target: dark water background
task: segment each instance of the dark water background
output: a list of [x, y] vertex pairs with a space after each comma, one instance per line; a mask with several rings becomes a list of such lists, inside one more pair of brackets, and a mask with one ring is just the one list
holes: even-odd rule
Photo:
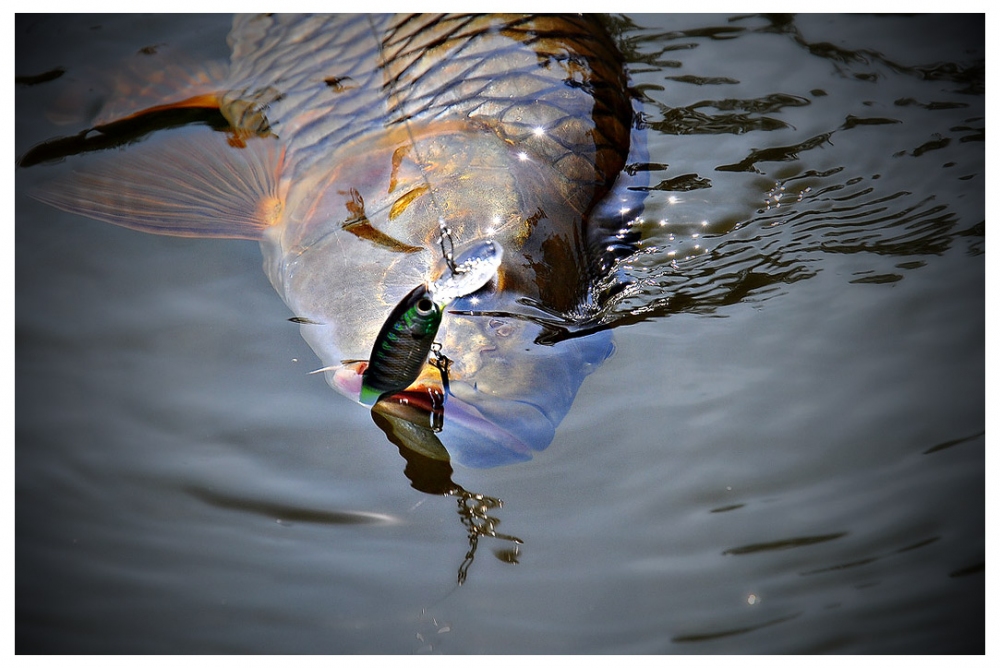
[[[985, 30], [983, 16], [662, 16], [621, 17], [618, 24], [649, 129], [651, 187], [643, 224], [645, 251], [629, 267], [637, 286], [618, 307], [617, 353], [587, 380], [551, 446], [528, 463], [490, 470], [456, 469], [453, 481], [484, 499], [431, 496], [411, 488], [404, 461], [362, 410], [307, 373], [318, 365], [262, 272], [256, 243], [154, 237], [59, 213], [23, 196], [24, 189], [66, 165], [18, 169], [16, 177], [16, 648], [18, 652], [571, 653], [984, 652], [985, 643]], [[226, 17], [17, 17], [15, 73], [23, 77], [65, 68], [61, 78], [16, 85], [16, 150], [87, 127], [88, 117], [58, 128], [43, 116], [61, 94], [145, 46], [168, 44], [205, 59], [226, 58]], [[483, 534], [484, 520], [522, 543]], [[91, 114], [99, 98], [77, 103]]]

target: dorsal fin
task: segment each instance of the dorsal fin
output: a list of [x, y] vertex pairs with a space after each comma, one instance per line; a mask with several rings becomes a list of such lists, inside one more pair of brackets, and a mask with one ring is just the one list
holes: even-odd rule
[[[228, 64], [215, 61], [196, 61], [183, 51], [168, 45], [154, 45], [142, 49], [121, 61], [114, 68], [97, 70], [81, 63], [71, 68], [74, 76], [65, 78], [54, 100], [46, 111], [47, 119], [56, 124], [87, 124], [98, 127], [164, 108], [218, 108], [220, 104], [217, 98], [227, 77]], [[92, 117], [94, 101], [99, 101], [99, 111]]]
[[272, 138], [253, 138], [242, 148], [233, 147], [224, 133], [198, 128], [183, 133], [169, 132], [136, 145], [95, 158], [84, 171], [77, 171], [43, 186], [30, 194], [37, 199], [65, 211], [145, 232], [178, 236], [259, 239], [266, 229], [278, 221], [284, 206], [278, 187], [278, 176], [283, 156], [279, 142]]
[[226, 65], [216, 62], [195, 62], [186, 52], [164, 45], [145, 48], [123, 63], [114, 74], [110, 93], [106, 102], [93, 122], [96, 127], [162, 108], [219, 108], [218, 96], [228, 69]]

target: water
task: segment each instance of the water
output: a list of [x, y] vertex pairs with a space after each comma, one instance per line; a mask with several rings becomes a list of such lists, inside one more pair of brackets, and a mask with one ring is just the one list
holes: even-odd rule
[[[464, 499], [423, 493], [403, 474], [408, 465], [363, 410], [336, 395], [312, 370], [318, 364], [261, 271], [257, 244], [154, 237], [59, 213], [21, 194], [51, 166], [16, 172], [16, 648], [18, 652], [569, 653], [984, 652], [985, 642], [985, 354], [984, 23], [982, 17], [742, 16], [633, 16], [623, 27], [635, 86], [646, 96], [651, 187], [643, 223], [646, 250], [628, 267], [637, 287], [617, 305], [616, 354], [587, 380], [551, 446], [529, 462], [490, 470], [456, 469], [451, 479], [470, 493]], [[42, 115], [59, 93], [144, 46], [169, 43], [205, 59], [226, 57], [227, 17], [100, 17], [85, 19], [17, 17], [17, 75], [67, 68], [64, 78], [16, 89], [16, 150], [86, 127], [86, 119], [55, 129]], [[486, 517], [513, 540], [480, 535]], [[475, 494], [504, 503], [478, 510]]]

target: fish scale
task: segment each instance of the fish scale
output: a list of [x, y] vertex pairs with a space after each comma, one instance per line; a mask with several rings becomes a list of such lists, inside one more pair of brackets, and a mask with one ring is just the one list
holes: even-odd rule
[[[140, 135], [36, 192], [37, 198], [70, 212], [153, 233], [260, 240], [267, 277], [288, 306], [332, 387], [357, 402], [371, 361], [370, 378], [386, 372], [378, 393], [404, 393], [407, 406], [426, 406], [426, 395], [443, 397], [443, 375], [426, 362], [432, 341], [439, 341], [450, 384], [442, 441], [449, 450], [483, 462], [483, 447], [508, 453], [487, 459], [524, 458], [548, 444], [584, 377], [611, 351], [608, 336], [572, 337], [557, 346], [535, 346], [535, 340], [553, 340], [553, 331], [586, 331], [601, 308], [600, 294], [610, 293], [608, 274], [639, 236], [626, 228], [640, 211], [646, 172], [623, 172], [627, 161], [645, 162], [621, 57], [598, 18], [590, 16], [297, 16], [236, 17], [228, 40], [232, 50], [229, 71], [220, 77], [185, 78], [166, 99], [108, 105], [107, 109], [126, 109]], [[372, 348], [382, 332], [416, 324], [396, 310], [419, 285], [439, 292], [440, 325], [411, 350], [383, 337], [398, 349], [386, 358]], [[471, 288], [458, 280], [442, 256], [447, 248], [496, 248], [495, 260]], [[143, 137], [141, 123], [173, 108], [215, 110], [201, 125], [174, 127]], [[48, 146], [51, 150], [88, 143], [86, 137]], [[219, 128], [218, 111], [230, 126]]]
[[[277, 134], [295, 149], [288, 155], [292, 179], [297, 171], [308, 169], [313, 162], [327, 158], [331, 147], [344, 146], [386, 120], [378, 65], [378, 46], [373, 36], [373, 23], [377, 31], [387, 20], [386, 16], [302, 17], [274, 16], [236, 17], [230, 39], [233, 50], [231, 72], [226, 87], [249, 94], [263, 85], [275, 85], [282, 93], [282, 98], [269, 106], [267, 114]], [[332, 77], [351, 80], [353, 86], [344, 94], [335, 92], [325, 81]]]
[[[524, 17], [492, 18], [475, 17], [414, 21], [384, 16], [363, 16], [295, 18], [279, 15], [236, 19], [230, 40], [234, 51], [227, 88], [250, 98], [264, 86], [274, 86], [283, 96], [268, 106], [267, 116], [276, 133], [294, 147], [287, 158], [292, 172], [308, 169], [317, 162], [330, 159], [330, 147], [343, 147], [395, 120], [425, 118], [475, 118], [495, 124], [496, 131], [504, 136], [524, 137], [537, 127], [550, 127], [591, 117], [596, 97], [585, 91], [576, 92], [565, 86], [566, 74], [559, 65], [539, 69], [539, 51], [523, 48], [526, 41], [555, 62], [565, 47], [558, 39], [542, 40]], [[587, 156], [600, 169], [600, 154], [610, 146], [620, 147], [622, 129], [612, 118], [622, 116], [622, 99], [612, 103], [597, 98], [597, 122], [589, 121], [598, 143], [575, 129], [539, 138], [532, 145], [545, 159], [568, 155]], [[325, 80], [330, 77], [349, 78], [354, 86], [341, 93], [333, 93]], [[599, 43], [588, 30], [576, 25], [573, 35], [588, 44]], [[386, 31], [381, 52], [373, 34]], [[430, 44], [439, 53], [427, 53]], [[525, 41], [512, 41], [510, 34]]]

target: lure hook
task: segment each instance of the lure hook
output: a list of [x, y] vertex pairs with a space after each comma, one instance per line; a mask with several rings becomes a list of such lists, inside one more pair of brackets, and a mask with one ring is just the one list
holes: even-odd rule
[[428, 361], [431, 365], [438, 369], [441, 378], [444, 397], [450, 395], [449, 370], [453, 361], [442, 352], [442, 344], [439, 342], [432, 343], [430, 351], [434, 357]]

